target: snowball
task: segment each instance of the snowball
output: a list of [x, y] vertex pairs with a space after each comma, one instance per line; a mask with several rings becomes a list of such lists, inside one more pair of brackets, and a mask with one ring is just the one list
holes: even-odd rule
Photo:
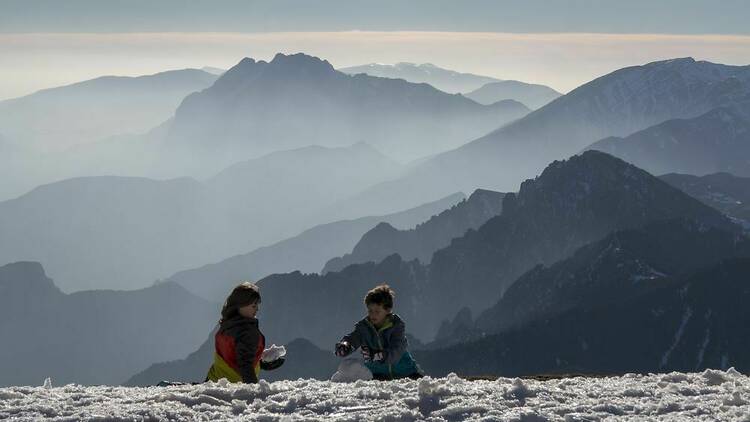
[[361, 380], [372, 380], [372, 374], [368, 368], [364, 366], [362, 362], [357, 359], [351, 358], [349, 359], [344, 359], [340, 364], [337, 371], [331, 376], [331, 381], [336, 382], [353, 382]]
[[286, 350], [284, 346], [278, 346], [273, 344], [268, 348], [263, 351], [261, 356], [261, 360], [265, 362], [271, 362], [283, 357], [286, 355]]

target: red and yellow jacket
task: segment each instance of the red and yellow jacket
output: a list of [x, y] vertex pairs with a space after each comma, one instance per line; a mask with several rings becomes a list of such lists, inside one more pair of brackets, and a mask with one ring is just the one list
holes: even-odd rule
[[214, 361], [208, 372], [207, 380], [216, 381], [224, 377], [231, 382], [257, 383], [260, 370], [261, 355], [265, 347], [265, 338], [258, 328], [258, 320], [254, 318], [247, 318], [237, 315], [223, 322], [215, 336], [215, 346]]

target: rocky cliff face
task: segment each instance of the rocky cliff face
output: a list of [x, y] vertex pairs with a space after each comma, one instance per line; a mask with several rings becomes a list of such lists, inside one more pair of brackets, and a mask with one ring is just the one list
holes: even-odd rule
[[460, 237], [469, 229], [476, 229], [493, 217], [501, 213], [504, 194], [486, 190], [477, 190], [466, 200], [418, 225], [415, 229], [399, 230], [387, 223], [381, 223], [366, 233], [354, 248], [351, 253], [339, 258], [334, 258], [327, 262], [323, 272], [339, 271], [349, 265], [367, 262], [377, 262], [394, 253], [398, 254], [405, 260], [417, 259], [424, 264], [430, 264], [433, 252], [448, 246], [453, 238]]

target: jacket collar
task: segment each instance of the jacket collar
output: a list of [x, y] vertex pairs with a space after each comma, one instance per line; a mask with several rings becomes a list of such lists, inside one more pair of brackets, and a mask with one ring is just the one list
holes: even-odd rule
[[363, 323], [374, 328], [379, 332], [392, 327], [400, 323], [401, 323], [401, 319], [396, 313], [390, 313], [386, 318], [386, 322], [379, 328], [375, 327], [370, 321], [368, 317], [365, 316], [361, 321]]

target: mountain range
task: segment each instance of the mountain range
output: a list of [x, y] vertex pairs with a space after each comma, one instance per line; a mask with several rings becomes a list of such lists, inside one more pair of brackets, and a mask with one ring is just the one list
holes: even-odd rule
[[603, 239], [578, 249], [570, 258], [548, 266], [539, 266], [525, 274], [513, 283], [498, 302], [479, 316], [477, 320], [477, 328], [483, 333], [495, 333], [512, 329], [534, 320], [548, 319], [580, 306], [602, 306], [638, 297], [666, 284], [667, 280], [680, 278], [712, 265], [724, 259], [740, 256], [750, 257], [750, 239], [740, 234], [705, 226], [690, 220], [668, 220], [655, 222], [639, 228], [615, 232]]
[[183, 69], [136, 77], [106, 76], [65, 86], [47, 89], [19, 98], [0, 101], [0, 124], [6, 137], [14, 143], [44, 151], [60, 151], [73, 146], [98, 141], [117, 135], [144, 133], [170, 118], [181, 101], [189, 94], [207, 88], [217, 79], [216, 75], [198, 69]]
[[0, 267], [0, 336], [3, 340], [3, 346], [0, 350], [0, 385], [39, 385], [49, 376], [55, 383], [114, 384], [122, 382], [137, 371], [155, 362], [168, 361], [180, 357], [185, 350], [194, 350], [205, 340], [205, 335], [216, 322], [219, 310], [216, 306], [195, 297], [174, 283], [165, 283], [146, 289], [126, 292], [98, 290], [67, 294], [62, 293], [46, 275], [40, 263], [19, 262]]
[[735, 368], [739, 371], [748, 371], [750, 367], [745, 351], [750, 343], [746, 336], [739, 334], [750, 319], [745, 303], [748, 299], [747, 275], [750, 271], [750, 258], [742, 257], [726, 259], [679, 279], [656, 276], [629, 282], [632, 284], [647, 283], [638, 295], [603, 301], [594, 300], [576, 304], [572, 309], [559, 315], [539, 319], [502, 333], [432, 351], [423, 351], [416, 354], [421, 365], [430, 373], [436, 376], [450, 372], [472, 375], [516, 376], [529, 374], [580, 373], [613, 374], [681, 371], [692, 372], [710, 368]]
[[746, 228], [750, 228], [750, 178], [737, 176], [727, 173], [716, 173], [703, 176], [697, 176], [681, 174], [667, 174], [659, 177], [664, 181], [694, 197], [702, 202], [719, 210], [737, 221]]
[[[182, 160], [188, 175], [193, 168], [224, 167], [238, 156], [254, 157], [274, 151], [297, 148], [313, 144], [330, 147], [365, 142], [398, 161], [403, 162], [451, 149], [528, 113], [529, 108], [510, 99], [487, 107], [459, 95], [450, 95], [428, 85], [358, 74], [353, 76], [336, 71], [327, 61], [302, 54], [286, 55], [278, 54], [269, 62], [245, 58], [225, 73], [208, 89], [188, 96], [179, 106], [163, 146], [170, 160]], [[200, 163], [192, 157], [196, 153], [200, 155]]]
[[378, 262], [395, 253], [399, 254], [405, 260], [418, 259], [421, 263], [429, 264], [434, 252], [449, 245], [453, 238], [460, 237], [470, 229], [476, 229], [493, 217], [501, 213], [504, 194], [485, 190], [476, 190], [470, 197], [413, 228], [401, 231], [386, 222], [382, 222], [364, 234], [349, 254], [329, 260], [323, 269], [323, 273], [340, 270], [352, 264], [372, 261]]
[[[40, 261], [65, 292], [96, 288], [134, 289], [144, 287], [179, 270], [217, 261], [289, 238], [313, 226], [331, 221], [327, 215], [314, 212], [383, 179], [387, 171], [396, 171], [397, 165], [366, 145], [360, 144], [345, 148], [310, 147], [282, 152], [238, 164], [204, 181], [187, 178], [168, 180], [107, 176], [76, 178], [41, 186], [20, 197], [0, 203], [0, 262]], [[334, 255], [323, 257], [320, 266]]]
[[[105, 77], [40, 92], [29, 96], [0, 103], [0, 131], [7, 140], [29, 151], [4, 167], [7, 182], [0, 187], [0, 199], [15, 197], [39, 185], [74, 177], [101, 175], [117, 175], [165, 179], [189, 176], [202, 179], [210, 177], [233, 164], [276, 152], [312, 146], [339, 147], [365, 142], [401, 163], [455, 147], [530, 112], [527, 107], [511, 99], [487, 107], [463, 97], [442, 92], [427, 85], [363, 75], [350, 76], [337, 71], [326, 61], [302, 54], [279, 55], [269, 62], [244, 59], [228, 71], [218, 75], [201, 70], [174, 71], [134, 78]], [[399, 176], [383, 170], [383, 180]], [[447, 195], [431, 197], [428, 202]]]
[[[261, 323], [269, 343], [288, 344], [290, 362], [267, 379], [302, 376], [328, 378], [336, 364], [330, 347], [366, 313], [361, 298], [376, 284], [389, 283], [396, 291], [396, 312], [404, 318], [417, 359], [430, 374], [495, 375], [515, 376], [543, 372], [616, 372], [695, 371], [707, 367], [750, 367], [744, 353], [749, 341], [741, 334], [750, 317], [745, 306], [750, 255], [746, 140], [750, 121], [750, 69], [680, 58], [621, 69], [588, 83], [531, 112], [515, 100], [484, 106], [462, 95], [450, 95], [427, 84], [336, 71], [328, 62], [307, 55], [278, 55], [268, 63], [247, 58], [183, 100], [174, 115], [141, 135], [120, 135], [31, 159], [35, 146], [17, 142], [19, 132], [0, 126], [0, 162], [8, 184], [97, 168], [96, 174], [160, 174], [159, 178], [104, 176], [71, 178], [43, 185], [0, 204], [0, 263], [15, 262], [0, 268], [0, 335], [8, 345], [0, 348], [4, 384], [34, 384], [51, 375], [58, 382], [150, 384], [161, 377], [200, 381], [207, 366], [220, 302], [238, 280], [257, 280], [263, 296]], [[93, 91], [134, 81], [105, 79]]]
[[166, 279], [175, 282], [194, 294], [215, 303], [222, 303], [229, 291], [241, 280], [258, 280], [274, 273], [282, 273], [298, 270], [304, 273], [318, 272], [329, 258], [348, 252], [366, 232], [379, 224], [387, 224], [404, 229], [412, 228], [418, 224], [462, 201], [466, 197], [461, 192], [437, 201], [398, 213], [381, 216], [371, 216], [319, 225], [307, 230], [296, 236], [271, 245], [262, 247], [251, 252], [231, 257], [219, 262], [179, 272]]
[[[400, 62], [392, 65], [375, 63], [337, 69], [341, 72], [352, 75], [365, 74], [372, 76], [395, 79], [401, 79], [415, 83], [426, 83], [442, 91], [449, 93], [466, 93], [479, 88], [486, 84], [501, 81], [495, 78], [467, 73], [463, 73], [438, 67], [433, 64], [427, 63], [420, 64], [404, 62]], [[512, 98], [518, 101], [520, 99]]]
[[[606, 154], [590, 151], [563, 161], [554, 161], [537, 178], [523, 182], [517, 195], [509, 194], [504, 198], [502, 214], [491, 219], [477, 230], [453, 241], [449, 247], [435, 253], [429, 268], [430, 280], [424, 301], [450, 315], [454, 315], [464, 306], [478, 313], [495, 303], [512, 283], [523, 273], [539, 264], [549, 265], [569, 256], [580, 247], [597, 240], [616, 230], [641, 226], [649, 222], [673, 218], [690, 218], [707, 225], [729, 230], [739, 230], [726, 217], [638, 168]], [[433, 322], [426, 327], [429, 339], [437, 327]]]
[[442, 91], [450, 93], [461, 93], [465, 96], [481, 104], [490, 105], [505, 100], [515, 100], [533, 109], [539, 108], [562, 94], [545, 85], [531, 84], [514, 80], [505, 80], [444, 69], [429, 63], [419, 64], [402, 62], [391, 65], [374, 63], [337, 69], [341, 72], [352, 75], [365, 74], [372, 76], [403, 80], [415, 83], [426, 83]]
[[[727, 172], [740, 176], [750, 176], [750, 162], [747, 158], [750, 154], [750, 101], [745, 101], [729, 106], [721, 106], [697, 117], [686, 119], [673, 119], [624, 137], [608, 137], [593, 144], [586, 148], [603, 151], [633, 163], [655, 174], [676, 173], [687, 173], [697, 175], [703, 175], [719, 172]], [[750, 87], [736, 81], [738, 91], [750, 92]]]
[[[724, 350], [726, 334], [705, 358], [677, 358], [683, 349], [698, 356], [705, 338], [704, 320], [719, 329], [708, 317], [697, 319], [688, 341], [676, 334], [687, 309], [701, 309], [701, 316], [719, 302], [720, 294], [712, 295], [707, 303], [699, 293], [681, 297], [685, 281], [726, 260], [750, 256], [750, 242], [728, 218], [646, 172], [604, 153], [589, 151], [565, 161], [553, 162], [538, 178], [524, 182], [517, 194], [505, 194], [502, 213], [435, 252], [429, 265], [403, 260], [395, 253], [381, 261], [350, 265], [342, 270], [321, 275], [296, 272], [269, 276], [259, 281], [264, 303], [262, 314], [264, 332], [278, 344], [305, 337], [325, 351], [363, 315], [362, 296], [376, 283], [387, 282], [396, 289], [396, 312], [406, 320], [409, 333], [425, 340], [439, 333], [437, 340], [414, 353], [429, 374], [442, 374], [454, 370], [467, 375], [514, 375], [563, 371], [618, 371], [684, 368], [687, 362], [695, 368], [744, 361], [736, 356], [743, 339]], [[633, 350], [649, 350], [649, 357], [634, 354], [614, 364], [593, 358], [595, 349], [604, 356], [622, 356], [608, 342]], [[638, 328], [624, 329], [630, 343], [642, 346], [623, 346], [624, 340], [612, 341], [604, 320], [619, 328], [630, 318], [634, 318]], [[302, 312], [313, 324], [301, 325], [293, 312]], [[742, 270], [731, 270], [732, 283], [738, 283]], [[159, 375], [151, 369], [149, 383]], [[728, 353], [735, 358], [721, 358], [721, 353]], [[730, 318], [726, 310], [720, 320]], [[657, 351], [662, 360], [652, 359]], [[736, 310], [741, 319], [744, 311]]]
[[453, 150], [436, 155], [414, 166], [405, 176], [370, 189], [346, 206], [356, 209], [373, 204], [372, 198], [404, 208], [412, 201], [421, 201], [420, 193], [432, 197], [446, 191], [468, 191], [479, 188], [510, 192], [520, 181], [539, 173], [548, 162], [579, 152], [594, 142], [610, 136], [626, 136], [669, 120], [695, 118], [721, 106], [733, 107], [746, 100], [750, 66], [731, 66], [684, 58], [656, 62], [620, 69], [591, 81], [556, 99], [539, 109], [484, 136]]
[[[362, 296], [375, 284], [388, 282], [397, 290], [396, 311], [408, 322], [409, 333], [420, 339], [432, 339], [443, 322], [458, 316], [476, 335], [463, 339], [462, 350], [496, 350], [498, 342], [514, 341], [511, 356], [547, 337], [515, 333], [519, 330], [557, 330], [570, 319], [587, 320], [589, 306], [600, 305], [601, 319], [578, 324], [577, 337], [603, 348], [598, 321], [610, 321], [617, 326], [623, 315], [614, 315], [607, 309], [620, 309], [620, 302], [636, 307], [641, 299], [659, 294], [671, 301], [681, 300], [674, 290], [657, 290], [685, 280], [720, 260], [745, 256], [749, 245], [737, 226], [714, 210], [634, 166], [600, 152], [589, 151], [565, 161], [554, 162], [537, 178], [523, 183], [518, 193], [504, 195], [502, 213], [435, 252], [429, 266], [392, 255], [379, 262], [359, 263], [325, 275], [293, 273], [271, 275], [259, 281], [263, 298], [262, 325], [268, 340], [281, 345], [302, 337], [312, 342], [298, 341], [299, 348], [333, 365], [326, 350], [363, 315]], [[4, 338], [24, 338], [22, 321], [55, 333], [22, 342], [35, 350], [75, 350], [69, 358], [86, 360], [91, 372], [73, 377], [68, 370], [81, 371], [77, 360], [52, 373], [42, 365], [48, 375], [85, 382], [107, 382], [118, 377], [123, 380], [155, 362], [174, 362], [154, 367], [129, 382], [136, 383], [150, 382], [168, 368], [203, 368], [202, 360], [176, 361], [190, 350], [197, 350], [214, 324], [218, 307], [195, 297], [172, 281], [134, 292], [83, 292], [65, 296], [46, 277], [38, 264], [18, 264], [5, 267], [15, 281], [4, 293]], [[453, 346], [445, 344], [438, 351], [420, 350], [418, 358], [431, 373], [439, 373], [452, 365], [463, 373], [476, 373], [471, 364], [456, 362], [453, 356], [439, 360], [433, 353], [454, 353]], [[491, 373], [518, 373], [532, 370], [523, 365], [510, 369], [502, 364], [488, 364], [481, 353], [466, 360]], [[674, 316], [686, 315], [670, 309], [664, 323], [650, 328], [669, 351], [669, 332]], [[123, 361], [123, 366], [110, 370], [102, 359], [120, 354], [132, 344], [142, 349]], [[141, 343], [160, 344], [166, 331], [175, 342], [155, 350]], [[561, 370], [577, 367], [567, 351], [559, 363]], [[480, 315], [475, 326], [462, 314], [466, 308]], [[540, 356], [537, 369], [549, 369], [553, 358]], [[581, 344], [572, 341], [551, 349], [559, 353]], [[7, 348], [6, 362], [19, 353], [15, 348]], [[28, 374], [20, 374], [11, 383], [28, 382]], [[92, 319], [69, 315], [79, 312], [100, 316]], [[703, 302], [690, 302], [691, 307], [708, 311]], [[300, 314], [315, 324], [299, 324]], [[100, 317], [106, 308], [113, 310], [110, 317]], [[51, 313], [35, 311], [39, 303]], [[444, 324], [440, 334], [452, 335]], [[308, 376], [325, 377], [322, 370]], [[110, 329], [119, 335], [109, 341]], [[82, 343], [80, 339], [87, 333], [94, 333]], [[54, 347], [45, 346], [45, 341], [56, 342]], [[725, 349], [734, 356], [736, 348]]]
[[[570, 256], [580, 247], [603, 238], [613, 231], [641, 226], [653, 221], [676, 218], [686, 218], [698, 221], [704, 226], [733, 231], [740, 229], [718, 212], [651, 175], [614, 157], [595, 151], [590, 151], [565, 161], [552, 163], [538, 178], [523, 183], [518, 194], [505, 194], [501, 214], [490, 219], [478, 228], [452, 240], [448, 246], [435, 252], [428, 266], [416, 260], [406, 261], [396, 254], [386, 257], [383, 261], [351, 265], [338, 272], [329, 272], [324, 275], [295, 273], [271, 275], [258, 282], [263, 292], [265, 327], [275, 338], [285, 341], [300, 337], [307, 338], [325, 348], [362, 315], [361, 297], [373, 286], [386, 281], [396, 289], [400, 306], [395, 310], [409, 322], [409, 331], [420, 340], [433, 340], [443, 321], [452, 319], [465, 306], [477, 313], [492, 306], [520, 275], [540, 264], [548, 265]], [[307, 318], [317, 321], [315, 325], [300, 326], [288, 309], [304, 309]]]

